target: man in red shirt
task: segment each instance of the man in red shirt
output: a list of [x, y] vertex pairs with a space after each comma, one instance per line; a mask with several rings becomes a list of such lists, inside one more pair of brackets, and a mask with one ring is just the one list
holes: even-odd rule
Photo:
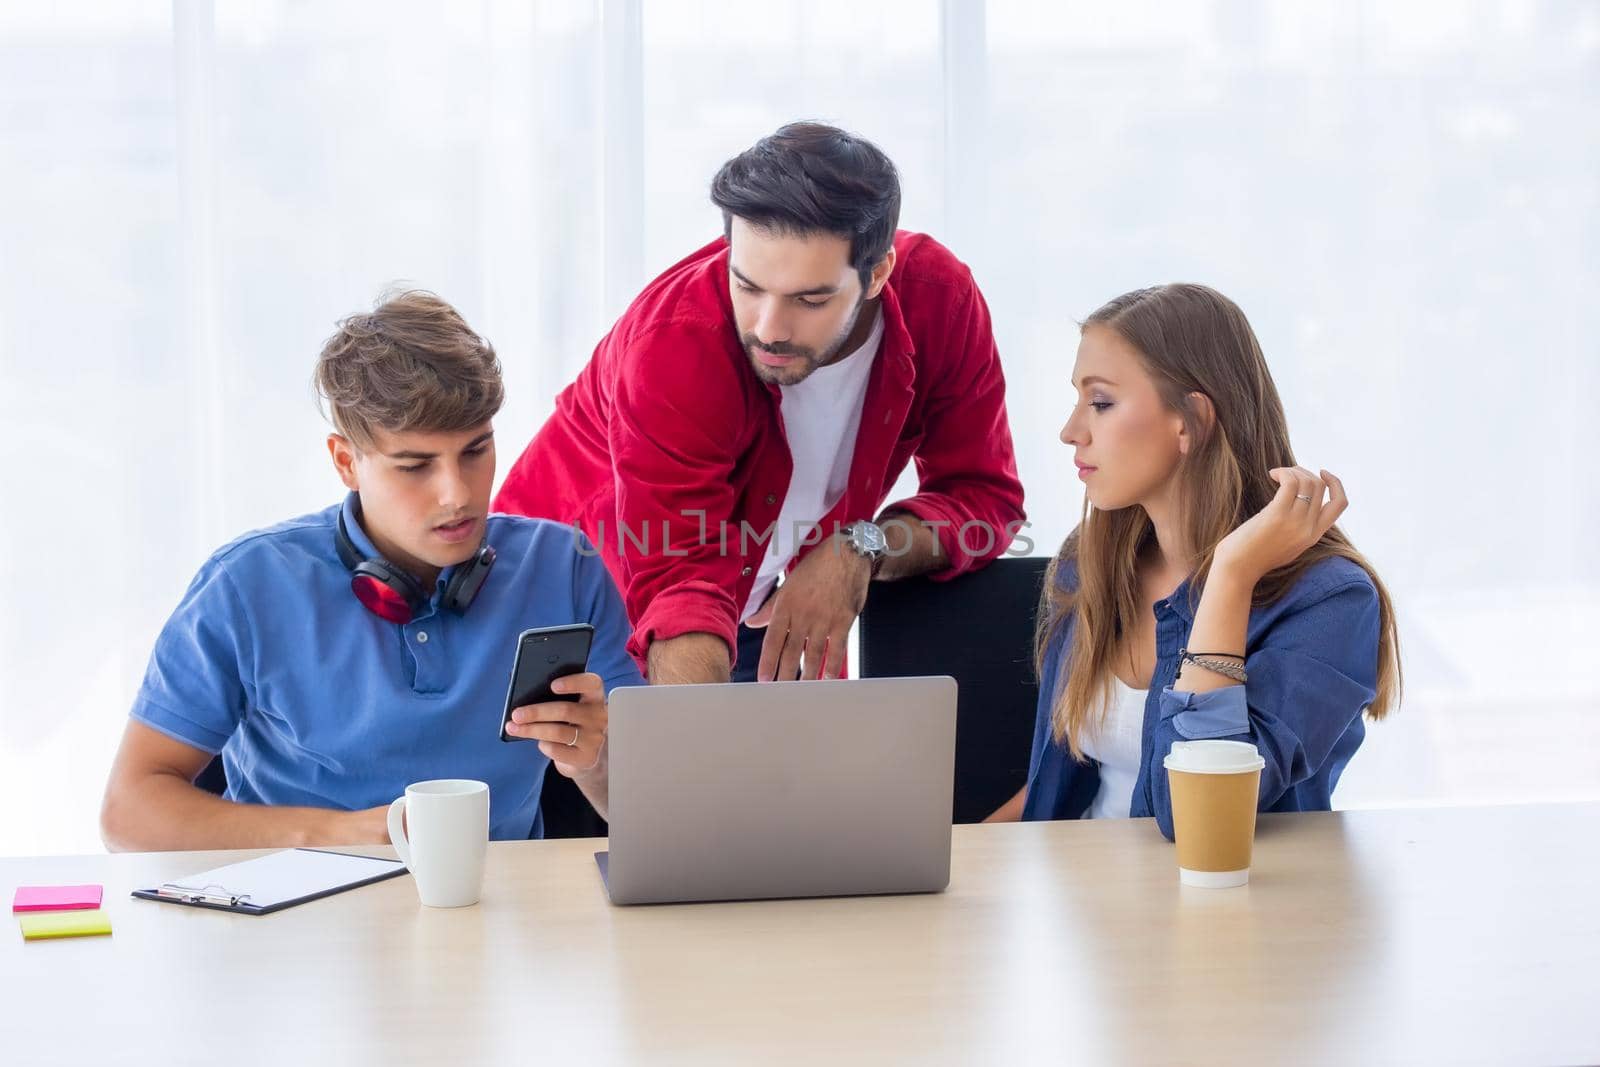
[[[724, 215], [725, 236], [690, 255], [651, 282], [610, 331], [504, 481], [495, 509], [571, 523], [597, 547], [622, 591], [634, 631], [628, 648], [654, 684], [842, 675], [846, 635], [866, 600], [868, 583], [924, 573], [947, 579], [976, 568], [1005, 551], [1025, 523], [1005, 403], [1005, 385], [985, 303], [967, 267], [929, 236], [896, 230], [901, 192], [893, 163], [874, 145], [830, 126], [788, 124], [720, 168], [710, 194]], [[919, 476], [918, 494], [882, 507], [900, 472], [914, 458]]]

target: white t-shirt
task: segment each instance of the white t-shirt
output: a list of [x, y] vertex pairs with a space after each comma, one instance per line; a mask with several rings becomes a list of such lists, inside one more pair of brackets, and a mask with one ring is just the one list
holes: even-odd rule
[[839, 501], [847, 485], [869, 377], [883, 337], [883, 314], [879, 311], [870, 335], [856, 351], [834, 363], [818, 368], [797, 385], [780, 386], [783, 425], [794, 469], [778, 518], [776, 530], [768, 543], [741, 621], [759, 610], [796, 551], [801, 537]]
[[1135, 690], [1113, 675], [1113, 697], [1105, 719], [1098, 729], [1087, 731], [1083, 739], [1084, 752], [1099, 763], [1099, 786], [1092, 803], [1084, 814], [1084, 818], [1126, 818], [1130, 815], [1132, 796], [1141, 765], [1143, 720], [1148, 690]]

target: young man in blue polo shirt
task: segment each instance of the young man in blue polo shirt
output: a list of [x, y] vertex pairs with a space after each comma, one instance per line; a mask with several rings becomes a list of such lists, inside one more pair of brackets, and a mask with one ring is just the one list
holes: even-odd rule
[[[488, 512], [496, 462], [492, 422], [504, 390], [494, 350], [447, 303], [428, 293], [408, 292], [342, 322], [319, 356], [316, 379], [335, 429], [326, 443], [348, 495], [342, 504], [238, 538], [207, 560], [158, 638], [108, 782], [101, 819], [103, 838], [112, 849], [173, 850], [387, 842], [386, 807], [411, 782], [436, 778], [480, 778], [491, 786], [490, 834], [496, 839], [543, 836], [537, 803], [548, 764], [573, 779], [602, 815], [606, 807], [606, 692], [641, 680], [625, 649], [629, 632], [623, 605], [599, 556], [578, 550], [570, 527]], [[519, 708], [509, 732], [537, 743], [501, 742], [497, 736], [518, 636], [523, 629], [578, 622], [595, 626], [589, 673], [558, 681], [558, 690], [581, 698]], [[195, 787], [193, 781], [219, 751], [229, 784], [221, 798]]]

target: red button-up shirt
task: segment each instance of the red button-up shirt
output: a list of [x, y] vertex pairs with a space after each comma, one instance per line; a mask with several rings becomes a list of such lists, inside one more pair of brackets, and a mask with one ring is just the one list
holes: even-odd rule
[[[498, 510], [577, 525], [600, 552], [624, 596], [634, 630], [628, 648], [643, 669], [650, 644], [693, 631], [718, 635], [734, 650], [737, 627], [788, 488], [793, 468], [781, 417], [781, 390], [757, 379], [736, 330], [729, 293], [728, 245], [719, 238], [667, 270], [646, 288], [598, 345], [589, 364], [558, 398], [555, 412], [514, 465], [494, 503]], [[967, 267], [931, 237], [903, 231], [896, 235], [897, 262], [880, 298], [885, 331], [866, 392], [847, 489], [820, 523], [823, 530], [876, 515], [908, 461], [916, 461], [920, 492], [891, 506], [935, 525], [945, 566], [934, 577], [953, 578], [1003, 553], [1024, 520], [1022, 495], [1005, 406], [1005, 385], [986, 305]]]

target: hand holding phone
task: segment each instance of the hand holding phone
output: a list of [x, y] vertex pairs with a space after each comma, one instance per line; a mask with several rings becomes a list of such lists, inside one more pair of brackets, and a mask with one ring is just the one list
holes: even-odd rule
[[579, 782], [585, 793], [602, 813], [605, 805], [604, 756], [608, 725], [608, 710], [603, 679], [585, 669], [593, 628], [581, 624], [525, 632], [519, 639], [518, 652], [500, 732], [501, 740], [533, 740], [558, 773]]
[[577, 701], [578, 694], [556, 694], [550, 686], [557, 678], [584, 673], [594, 631], [587, 623], [525, 630], [519, 637], [506, 704], [503, 712], [499, 735], [502, 742], [532, 740], [508, 734], [505, 729], [515, 708], [557, 700]]

